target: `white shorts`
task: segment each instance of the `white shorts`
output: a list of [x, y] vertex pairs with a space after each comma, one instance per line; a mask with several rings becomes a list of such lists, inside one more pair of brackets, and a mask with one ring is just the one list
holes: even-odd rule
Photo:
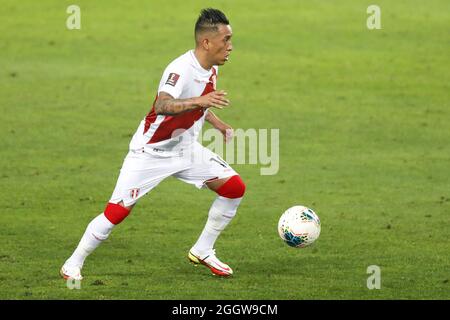
[[116, 203], [123, 201], [125, 206], [129, 206], [137, 202], [137, 200], [146, 194], [167, 177], [173, 176], [187, 183], [195, 185], [199, 189], [205, 187], [205, 182], [212, 180], [230, 177], [238, 174], [227, 163], [216, 154], [196, 141], [189, 149], [185, 149], [182, 153], [178, 153], [169, 155], [166, 152], [155, 149], [155, 151], [142, 149], [136, 150], [130, 150], [125, 159], [123, 164], [113, 193], [109, 202]]

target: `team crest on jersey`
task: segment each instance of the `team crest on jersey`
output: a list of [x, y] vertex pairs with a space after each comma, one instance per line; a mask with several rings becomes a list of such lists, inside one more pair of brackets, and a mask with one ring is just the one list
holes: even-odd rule
[[180, 77], [180, 75], [175, 73], [170, 73], [167, 80], [165, 84], [168, 84], [172, 86], [175, 86], [177, 82]]
[[139, 193], [139, 189], [137, 188], [133, 189], [132, 189], [130, 193], [132, 199], [136, 199], [138, 197]]

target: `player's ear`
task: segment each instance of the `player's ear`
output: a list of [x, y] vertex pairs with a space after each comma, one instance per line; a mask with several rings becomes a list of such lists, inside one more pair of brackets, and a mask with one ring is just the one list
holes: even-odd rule
[[205, 50], [209, 50], [210, 42], [208, 38], [204, 38], [203, 40], [202, 38], [202, 45]]

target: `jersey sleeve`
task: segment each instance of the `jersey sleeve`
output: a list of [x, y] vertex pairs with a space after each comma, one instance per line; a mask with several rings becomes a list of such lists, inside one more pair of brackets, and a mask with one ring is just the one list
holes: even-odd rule
[[184, 88], [186, 85], [188, 76], [189, 76], [187, 68], [181, 64], [177, 63], [171, 63], [165, 70], [161, 79], [158, 91], [158, 94], [163, 91], [169, 94], [176, 99], [180, 97], [182, 93]]

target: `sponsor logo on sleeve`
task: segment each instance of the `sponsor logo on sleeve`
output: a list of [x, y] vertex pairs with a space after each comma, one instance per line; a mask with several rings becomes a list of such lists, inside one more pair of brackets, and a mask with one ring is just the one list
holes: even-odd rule
[[175, 73], [170, 73], [167, 80], [165, 84], [172, 85], [170, 86], [175, 86], [180, 77], [180, 75]]

